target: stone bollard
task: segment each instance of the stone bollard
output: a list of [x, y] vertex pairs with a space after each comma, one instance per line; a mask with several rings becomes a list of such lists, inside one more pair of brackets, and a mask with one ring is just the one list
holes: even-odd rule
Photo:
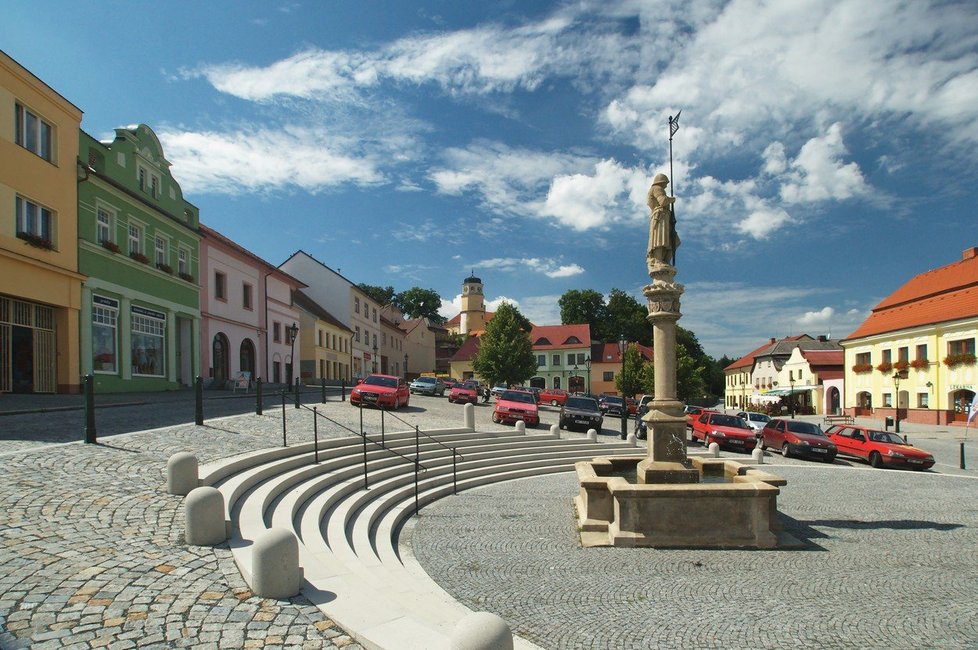
[[196, 456], [187, 452], [178, 452], [170, 457], [167, 462], [167, 469], [166, 488], [168, 493], [176, 495], [186, 496], [199, 485], [198, 470], [198, 462]]
[[763, 464], [764, 460], [764, 454], [763, 450], [759, 447], [755, 447], [752, 453], [752, 457], [754, 461], [758, 464]]
[[514, 646], [512, 633], [507, 623], [497, 615], [487, 612], [473, 612], [466, 616], [457, 623], [452, 633], [450, 644], [450, 650], [512, 650]]
[[626, 441], [628, 445], [635, 447], [638, 445], [637, 438], [634, 433], [629, 433], [627, 436]]
[[592, 442], [596, 442], [597, 440], [597, 432], [596, 430], [592, 428], [593, 429], [588, 429], [587, 434], [587, 439]]
[[517, 434], [521, 435], [525, 435], [526, 431], [526, 426], [524, 421], [520, 420], [515, 423], [515, 429]]
[[475, 429], [475, 409], [474, 404], [468, 403], [463, 406], [464, 424], [464, 428], [474, 432]]
[[550, 434], [555, 437], [560, 438], [560, 430], [559, 425], [555, 424], [550, 426]]
[[301, 588], [304, 574], [298, 563], [298, 548], [297, 539], [291, 531], [279, 528], [272, 528], [261, 533], [254, 542], [252, 561], [252, 590], [256, 595], [265, 598], [285, 599], [298, 594]]
[[225, 512], [223, 496], [220, 491], [213, 487], [207, 486], [194, 488], [187, 496], [185, 502], [185, 540], [188, 544], [202, 546], [211, 546], [223, 543], [227, 538], [227, 529], [224, 518]]
[[715, 458], [718, 458], [720, 454], [719, 451], [719, 446], [715, 441], [709, 444], [708, 450], [711, 456]]

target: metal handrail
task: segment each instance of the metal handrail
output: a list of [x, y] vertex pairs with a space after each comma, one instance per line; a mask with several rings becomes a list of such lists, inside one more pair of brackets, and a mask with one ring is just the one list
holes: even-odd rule
[[[422, 435], [443, 448], [457, 454], [457, 447], [453, 447], [445, 444], [424, 432], [420, 431], [418, 426], [411, 423], [400, 417], [396, 414], [380, 407], [382, 422], [382, 436], [384, 431], [383, 421], [385, 414], [389, 414], [399, 421], [406, 425], [415, 429], [416, 433]], [[464, 460], [464, 456], [458, 454], [459, 459]]]

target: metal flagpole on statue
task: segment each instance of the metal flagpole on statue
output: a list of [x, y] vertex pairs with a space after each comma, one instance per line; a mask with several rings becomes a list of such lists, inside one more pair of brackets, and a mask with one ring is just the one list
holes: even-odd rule
[[[669, 159], [670, 167], [669, 176], [671, 197], [675, 198], [675, 179], [673, 173], [673, 156], [672, 145], [673, 137], [679, 129], [679, 118], [681, 114], [681, 110], [674, 116], [669, 115]], [[675, 267], [675, 259], [677, 246], [673, 243], [677, 241], [675, 208], [674, 203], [670, 205], [670, 241], [673, 242], [671, 264]]]

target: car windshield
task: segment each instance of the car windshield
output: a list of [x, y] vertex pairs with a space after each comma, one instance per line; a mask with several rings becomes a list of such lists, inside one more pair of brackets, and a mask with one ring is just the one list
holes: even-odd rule
[[759, 413], [747, 413], [749, 420], [757, 422], [769, 422], [771, 418], [767, 415]]
[[892, 444], [898, 444], [902, 445], [906, 444], [903, 439], [898, 435], [890, 432], [882, 431], [872, 430], [867, 432], [869, 440], [876, 442], [880, 442]]
[[507, 390], [502, 394], [501, 399], [509, 401], [536, 404], [535, 396], [531, 393], [520, 391]]
[[467, 381], [462, 383], [459, 387], [461, 388], [465, 388], [471, 390], [475, 390], [478, 386], [478, 384], [474, 382]]
[[696, 407], [687, 407], [687, 413], [692, 415], [696, 415], [701, 413], [701, 409], [700, 409]]
[[566, 407], [592, 411], [598, 411], [599, 409], [597, 402], [593, 399], [580, 397], [569, 397], [566, 403]]
[[415, 379], [415, 383], [429, 384], [433, 384], [437, 382], [436, 381], [435, 378], [425, 377], [418, 377], [420, 378]]
[[397, 381], [395, 378], [378, 376], [371, 375], [366, 378], [363, 383], [369, 385], [388, 387], [397, 387]]
[[607, 396], [602, 399], [607, 402], [617, 404], [619, 405], [623, 404], [623, 399], [619, 397], [611, 396]]
[[723, 426], [735, 428], [750, 428], [743, 419], [739, 417], [728, 415], [715, 415], [710, 419], [710, 423], [715, 426]]
[[824, 434], [818, 426], [812, 423], [797, 421], [787, 421], [787, 430], [794, 433], [809, 434], [809, 435], [824, 436]]

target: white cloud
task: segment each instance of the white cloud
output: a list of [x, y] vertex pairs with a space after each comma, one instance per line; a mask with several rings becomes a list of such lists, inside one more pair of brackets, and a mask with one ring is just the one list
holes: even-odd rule
[[507, 272], [529, 271], [543, 274], [551, 278], [559, 278], [575, 276], [586, 272], [583, 268], [575, 263], [563, 264], [558, 260], [553, 259], [529, 258], [517, 258], [495, 258], [478, 261], [472, 266], [483, 269], [490, 269]]
[[520, 300], [521, 308], [521, 313], [536, 325], [552, 325], [561, 323], [559, 307], [559, 295], [544, 295], [542, 296], [536, 296], [524, 297]]
[[634, 220], [636, 215], [641, 215], [645, 192], [649, 184], [649, 178], [644, 170], [626, 168], [614, 160], [603, 160], [594, 164], [594, 174], [579, 173], [568, 175], [559, 175], [553, 178], [546, 200], [540, 211], [542, 215], [555, 217], [558, 222], [575, 230], [605, 229], [622, 220]]
[[780, 190], [780, 195], [787, 204], [827, 200], [842, 200], [867, 193], [868, 189], [858, 165], [854, 163], [842, 163], [841, 158], [847, 152], [842, 140], [841, 123], [834, 123], [824, 135], [813, 138], [803, 145], [798, 155], [791, 164], [785, 181]]
[[832, 307], [827, 306], [817, 311], [807, 311], [802, 316], [797, 319], [797, 323], [802, 326], [822, 325], [832, 320], [836, 313]]

